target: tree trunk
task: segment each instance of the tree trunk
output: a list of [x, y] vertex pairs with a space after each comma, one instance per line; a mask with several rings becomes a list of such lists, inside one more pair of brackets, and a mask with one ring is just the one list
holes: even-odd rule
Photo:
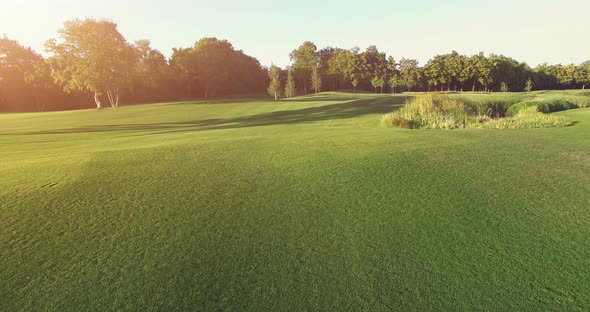
[[118, 107], [119, 103], [119, 89], [117, 89], [116, 92], [115, 107]]
[[95, 91], [94, 97], [95, 103], [97, 107], [95, 108], [97, 109], [101, 109], [102, 107], [101, 108], [101, 103], [99, 99], [98, 95]]
[[38, 112], [40, 112], [44, 111], [44, 107], [45, 105], [43, 101], [39, 99], [39, 95], [35, 93], [33, 96], [34, 102], [35, 102], [35, 106]]
[[107, 91], [107, 94], [109, 102], [112, 108], [115, 108], [115, 104], [114, 99], [112, 92], [112, 91], [108, 90], [110, 91]]
[[276, 90], [274, 93], [274, 97], [276, 101], [278, 99]]

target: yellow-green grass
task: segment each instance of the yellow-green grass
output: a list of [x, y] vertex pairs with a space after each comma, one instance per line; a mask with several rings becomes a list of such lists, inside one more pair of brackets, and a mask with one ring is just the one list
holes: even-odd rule
[[467, 129], [452, 131], [379, 128], [379, 117], [404, 104], [405, 97], [331, 93], [280, 101], [258, 100], [156, 104], [91, 111], [0, 115], [0, 311], [30, 310], [182, 310], [274, 311], [329, 310], [586, 310], [590, 303], [590, 108], [556, 113], [575, 122], [571, 127], [515, 130]]

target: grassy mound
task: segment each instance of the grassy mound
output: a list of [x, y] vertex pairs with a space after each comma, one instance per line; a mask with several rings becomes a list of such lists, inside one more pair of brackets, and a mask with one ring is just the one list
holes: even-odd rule
[[493, 129], [515, 129], [561, 127], [572, 125], [572, 122], [563, 117], [559, 116], [550, 115], [540, 112], [536, 106], [531, 106], [521, 110], [512, 117], [500, 118], [485, 120], [481, 123], [481, 127]]
[[549, 113], [573, 109], [590, 107], [590, 97], [584, 96], [561, 95], [560, 97], [552, 96], [545, 97], [543, 96], [536, 97], [531, 100], [527, 100], [510, 106], [505, 115], [514, 116], [522, 110], [532, 106], [535, 106], [539, 112], [545, 113]]

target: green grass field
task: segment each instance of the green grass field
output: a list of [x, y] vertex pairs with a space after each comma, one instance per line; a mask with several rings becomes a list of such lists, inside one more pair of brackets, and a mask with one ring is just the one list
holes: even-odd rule
[[[33, 310], [134, 310], [321, 311], [342, 310], [588, 310], [590, 301], [590, 108], [558, 112], [576, 123], [571, 127], [522, 130], [416, 130], [379, 128], [379, 117], [404, 103], [405, 97], [333, 93], [277, 101], [255, 100], [156, 104], [100, 110], [0, 115], [0, 311]], [[487, 97], [527, 97], [522, 94], [471, 95], [481, 101]]]

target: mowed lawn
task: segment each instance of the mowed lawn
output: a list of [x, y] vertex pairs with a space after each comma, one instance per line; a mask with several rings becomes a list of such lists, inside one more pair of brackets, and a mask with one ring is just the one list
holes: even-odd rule
[[404, 103], [404, 97], [328, 93], [317, 96], [274, 101], [256, 99], [159, 104], [86, 111], [0, 115], [0, 311], [56, 310], [60, 311], [159, 310], [295, 311], [312, 310], [586, 310], [590, 308], [590, 108], [557, 113], [577, 122], [572, 127], [524, 130], [413, 130], [380, 128], [379, 117]]

